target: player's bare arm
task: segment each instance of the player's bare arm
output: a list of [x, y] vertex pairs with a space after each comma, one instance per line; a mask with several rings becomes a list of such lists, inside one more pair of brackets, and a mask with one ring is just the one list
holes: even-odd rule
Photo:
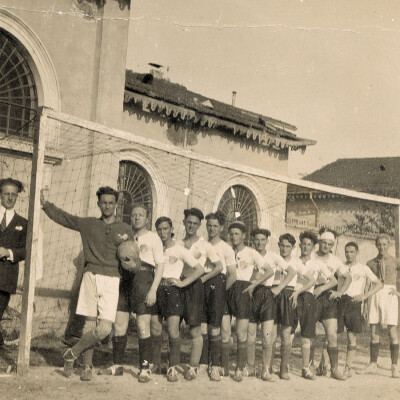
[[188, 286], [199, 278], [204, 274], [204, 269], [200, 264], [196, 264], [193, 268], [193, 272], [186, 278], [183, 280], [172, 279], [171, 282], [173, 285], [182, 288]]
[[337, 285], [337, 280], [333, 274], [328, 278], [328, 282], [323, 285], [320, 286], [314, 290], [314, 294], [317, 299], [323, 292], [324, 292], [329, 290]]
[[289, 266], [286, 271], [287, 273], [285, 277], [280, 283], [277, 287], [273, 287], [271, 290], [275, 297], [279, 295], [284, 288], [288, 285], [295, 276], [296, 274], [295, 270], [291, 267]]
[[252, 297], [252, 294], [255, 288], [259, 285], [263, 283], [269, 278], [274, 275], [274, 271], [270, 265], [266, 263], [261, 268], [261, 270], [265, 272], [262, 275], [243, 291], [244, 292], [248, 292]]
[[300, 294], [307, 291], [308, 290], [315, 285], [316, 281], [316, 280], [313, 275], [312, 271], [308, 271], [306, 274], [302, 274], [302, 277], [306, 279], [308, 283], [306, 283], [300, 287], [294, 290], [293, 294], [289, 298], [292, 299], [293, 305], [295, 308], [297, 305], [297, 299]]
[[229, 290], [237, 279], [236, 272], [236, 264], [231, 264], [233, 265], [228, 265], [226, 268], [226, 290]]
[[340, 288], [336, 291], [333, 291], [330, 296], [330, 299], [336, 299], [341, 297], [346, 291], [350, 285], [352, 281], [352, 279], [350, 273], [346, 271], [347, 272], [341, 271], [339, 268], [338, 273], [343, 279], [344, 277], [344, 281]]

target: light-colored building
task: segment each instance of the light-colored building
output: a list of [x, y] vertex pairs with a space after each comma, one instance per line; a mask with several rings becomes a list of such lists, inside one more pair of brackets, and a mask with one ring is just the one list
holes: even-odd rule
[[[207, 213], [220, 208], [227, 214], [229, 220], [242, 219], [250, 230], [257, 226], [267, 227], [279, 233], [285, 229], [286, 184], [276, 179], [269, 179], [268, 174], [283, 175], [287, 173], [290, 150], [304, 150], [315, 142], [296, 136], [293, 125], [207, 98], [167, 79], [156, 65], [145, 75], [126, 70], [126, 59], [130, 10], [128, 0], [87, 1], [73, 0], [37, 1], [3, 0], [0, 12], [0, 136], [1, 177], [11, 175], [23, 181], [28, 187], [17, 203], [20, 213], [27, 215], [33, 135], [36, 129], [46, 135], [45, 170], [44, 183], [50, 187], [50, 200], [71, 213], [83, 216], [98, 214], [95, 193], [100, 185], [116, 186], [121, 193], [120, 217], [129, 222], [130, 205], [135, 201], [147, 203], [152, 211], [152, 223], [159, 215], [168, 215], [173, 219], [177, 236], [182, 235], [182, 215], [184, 207], [197, 206]], [[43, 265], [37, 284], [35, 303], [34, 334], [44, 330], [59, 333], [64, 329], [72, 290], [77, 287], [83, 266], [79, 235], [58, 226], [42, 215], [43, 245]], [[20, 278], [20, 293], [12, 299], [14, 321], [8, 321], [7, 330], [16, 329], [22, 283]]]

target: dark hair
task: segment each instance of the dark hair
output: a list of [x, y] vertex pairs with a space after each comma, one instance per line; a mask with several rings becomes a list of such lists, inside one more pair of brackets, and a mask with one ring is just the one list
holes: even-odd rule
[[312, 241], [314, 245], [318, 242], [318, 235], [315, 233], [311, 231], [305, 231], [300, 233], [299, 238], [300, 242], [304, 239], [308, 239]]
[[[173, 228], [173, 224], [171, 219], [170, 218], [165, 216], [160, 216], [155, 222], [155, 228], [157, 229], [160, 224], [164, 222], [166, 222], [171, 226], [169, 227]], [[171, 236], [172, 238], [174, 235], [174, 233], [172, 233]]]
[[235, 221], [230, 224], [228, 228], [228, 231], [234, 228], [240, 229], [243, 233], [246, 233], [246, 227], [244, 223], [240, 221]]
[[284, 233], [286, 234], [282, 234], [279, 238], [279, 242], [280, 244], [283, 240], [287, 240], [293, 247], [296, 243], [296, 240], [294, 236], [289, 233]]
[[192, 208], [188, 209], [185, 209], [184, 211], [184, 215], [185, 219], [189, 217], [190, 216], [194, 216], [198, 218], [201, 222], [204, 218], [204, 215], [202, 211], [197, 208]]
[[225, 224], [226, 218], [224, 214], [220, 211], [219, 210], [214, 213], [209, 213], [205, 218], [207, 221], [211, 219], [219, 220], [218, 221], [218, 223], [222, 226]]
[[131, 212], [136, 208], [142, 208], [146, 213], [146, 217], [149, 216], [150, 211], [148, 207], [142, 203], [133, 203], [131, 207]]
[[345, 250], [348, 247], [354, 247], [358, 252], [359, 248], [357, 243], [352, 241], [353, 242], [348, 242], [345, 246]]
[[101, 187], [97, 190], [96, 195], [97, 196], [99, 201], [100, 201], [102, 195], [114, 195], [116, 202], [118, 201], [119, 193], [115, 190], [112, 188], [108, 186], [103, 186], [105, 187]]
[[257, 234], [261, 234], [268, 238], [271, 236], [271, 232], [267, 229], [257, 228], [251, 232], [251, 237], [254, 238]]
[[19, 181], [12, 178], [6, 178], [0, 180], [0, 192], [2, 192], [2, 190], [3, 186], [8, 185], [12, 185], [16, 187], [17, 187], [18, 193], [22, 192], [24, 189], [23, 183]]
[[338, 233], [332, 229], [326, 226], [323, 226], [319, 231], [319, 235], [321, 235], [325, 232], [329, 232], [333, 234], [336, 240], [337, 236], [338, 238]]

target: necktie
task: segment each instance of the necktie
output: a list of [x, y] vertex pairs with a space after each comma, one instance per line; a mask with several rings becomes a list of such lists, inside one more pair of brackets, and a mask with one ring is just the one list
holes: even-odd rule
[[3, 232], [5, 230], [7, 225], [6, 224], [6, 212], [5, 212], [1, 222], [1, 226], [0, 224], [1, 230]]
[[379, 260], [379, 264], [380, 276], [382, 282], [384, 282], [385, 276], [385, 263], [383, 258]]

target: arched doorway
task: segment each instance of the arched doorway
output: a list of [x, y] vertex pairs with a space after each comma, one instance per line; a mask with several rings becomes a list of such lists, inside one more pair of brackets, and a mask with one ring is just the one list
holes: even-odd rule
[[255, 196], [253, 194], [249, 189], [242, 185], [233, 185], [226, 190], [222, 196], [218, 206], [218, 209], [226, 215], [226, 222], [224, 228], [224, 235], [226, 240], [229, 240], [227, 229], [230, 224], [235, 221], [240, 221], [244, 223], [247, 229], [245, 243], [250, 246], [251, 242], [251, 231], [256, 228], [258, 224], [258, 216]]
[[131, 218], [132, 204], [137, 203], [144, 204], [148, 209], [150, 213], [149, 218], [149, 227], [152, 227], [153, 202], [153, 187], [151, 179], [146, 170], [138, 164], [132, 161], [122, 160], [120, 164], [118, 182], [118, 190], [120, 194], [119, 205], [117, 212], [118, 219], [130, 225], [131, 223]]
[[33, 122], [37, 113], [38, 101], [37, 89], [33, 74], [23, 48], [18, 41], [5, 31], [0, 28], [0, 132], [6, 135], [16, 135], [26, 137], [32, 137], [34, 128]]

